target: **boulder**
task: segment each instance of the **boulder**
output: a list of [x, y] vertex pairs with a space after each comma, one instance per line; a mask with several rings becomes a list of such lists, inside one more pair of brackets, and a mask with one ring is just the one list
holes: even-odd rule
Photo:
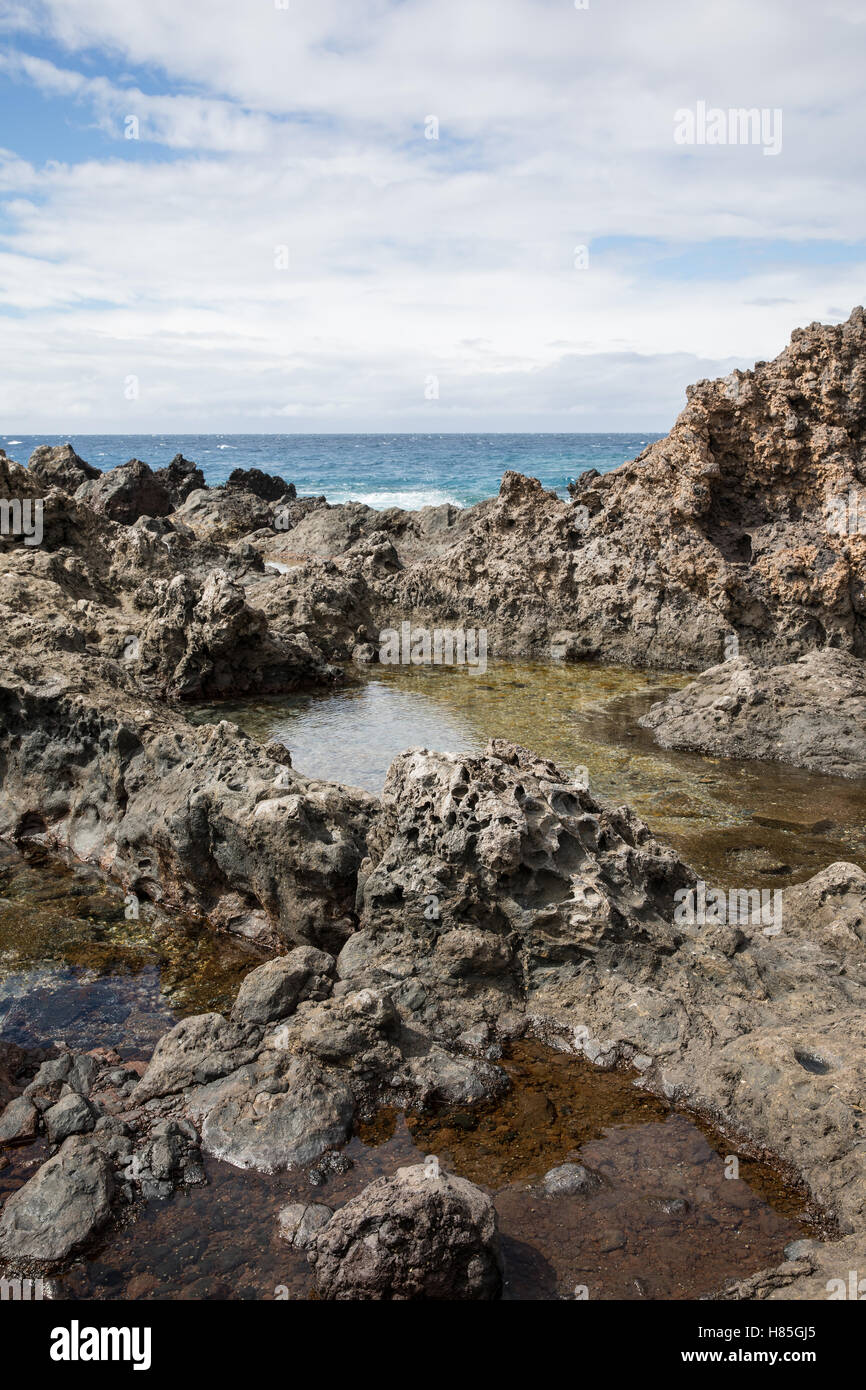
[[157, 1096], [164, 1096], [206, 1083], [234, 1071], [255, 1057], [259, 1035], [255, 1029], [229, 1022], [219, 1013], [207, 1013], [182, 1020], [159, 1040], [149, 1064], [135, 1092], [136, 1105]]
[[302, 999], [323, 999], [330, 993], [335, 962], [333, 957], [324, 952], [308, 947], [298, 947], [286, 955], [271, 960], [250, 972], [243, 981], [232, 1010], [232, 1018], [238, 1022], [263, 1025], [288, 1017]]
[[155, 584], [149, 611], [139, 639], [135, 678], [142, 688], [169, 699], [201, 699], [255, 692], [271, 694], [329, 678], [335, 682], [341, 673], [325, 664], [321, 656], [304, 637], [279, 638], [269, 628], [265, 615], [247, 604], [244, 588], [223, 569], [214, 570], [201, 587], [185, 573]]
[[192, 1101], [192, 1105], [207, 1106], [202, 1126], [202, 1143], [207, 1152], [240, 1168], [254, 1168], [266, 1172], [276, 1172], [313, 1164], [326, 1150], [344, 1144], [350, 1135], [355, 1106], [351, 1091], [340, 1073], [324, 1069], [310, 1056], [265, 1052], [256, 1065]]
[[276, 475], [269, 474], [257, 468], [246, 469], [236, 468], [229, 476], [225, 484], [225, 490], [245, 492], [266, 501], [276, 501], [284, 497], [293, 501], [297, 495], [295, 486]]
[[318, 1203], [291, 1203], [281, 1209], [278, 1215], [279, 1236], [298, 1249], [307, 1249], [317, 1234], [331, 1219], [333, 1215], [331, 1208]]
[[46, 1110], [44, 1118], [49, 1139], [52, 1143], [60, 1144], [71, 1135], [82, 1134], [94, 1128], [97, 1116], [97, 1112], [83, 1096], [73, 1091], [63, 1097]]
[[132, 525], [140, 516], [157, 517], [166, 516], [174, 510], [169, 492], [147, 464], [136, 458], [101, 474], [98, 478], [83, 482], [75, 493], [76, 499], [85, 503], [96, 513], [126, 525]]
[[336, 1212], [309, 1245], [308, 1258], [314, 1270], [318, 1297], [330, 1300], [484, 1300], [499, 1298], [502, 1285], [502, 1262], [495, 1209], [490, 1197], [465, 1179], [441, 1171], [435, 1162], [399, 1169], [394, 1176], [378, 1179]]
[[178, 453], [167, 466], [155, 471], [154, 477], [168, 495], [173, 510], [179, 508], [192, 492], [206, 487], [205, 477], [201, 469], [193, 462], [184, 458], [183, 453]]
[[764, 668], [740, 656], [704, 671], [697, 679], [651, 708], [639, 721], [662, 747], [698, 751], [712, 756], [780, 762], [831, 775], [866, 779], [866, 662], [845, 652], [826, 649], [808, 654], [791, 663]]
[[29, 469], [46, 488], [58, 488], [67, 493], [74, 493], [85, 481], [100, 478], [100, 470], [80, 458], [71, 444], [56, 446], [40, 446], [31, 454], [28, 465]]
[[47, 1262], [59, 1261], [83, 1247], [99, 1230], [109, 1217], [114, 1186], [112, 1163], [92, 1141], [77, 1136], [66, 1140], [58, 1154], [42, 1165], [32, 1178], [8, 1198], [0, 1216], [0, 1259]]
[[38, 1135], [39, 1111], [28, 1097], [22, 1095], [8, 1102], [0, 1117], [0, 1145], [26, 1142]]

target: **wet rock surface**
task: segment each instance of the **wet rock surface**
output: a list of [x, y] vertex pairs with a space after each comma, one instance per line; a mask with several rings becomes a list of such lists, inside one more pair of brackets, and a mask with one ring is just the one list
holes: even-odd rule
[[846, 653], [824, 649], [782, 666], [760, 667], [740, 657], [711, 668], [674, 695], [653, 706], [640, 721], [663, 747], [694, 750], [722, 757], [779, 761], [836, 776], [866, 779], [866, 663]]
[[471, 1183], [426, 1165], [400, 1169], [393, 1177], [380, 1179], [342, 1207], [308, 1246], [308, 1258], [314, 1269], [319, 1297], [336, 1300], [400, 1300], [415, 1299], [478, 1300], [497, 1298], [502, 1290], [502, 1262], [494, 1207], [489, 1197]]
[[114, 1187], [111, 1163], [96, 1145], [79, 1136], [67, 1140], [60, 1152], [41, 1167], [32, 1179], [7, 1199], [0, 1217], [0, 1259], [53, 1262], [61, 1260], [90, 1241], [109, 1218]]

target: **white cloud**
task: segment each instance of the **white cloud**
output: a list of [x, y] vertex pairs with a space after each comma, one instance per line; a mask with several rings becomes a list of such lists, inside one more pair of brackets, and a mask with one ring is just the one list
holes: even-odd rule
[[[863, 237], [863, 159], [860, 120], [864, 30], [857, 5], [734, 1], [722, 10], [676, 1], [594, 0], [585, 12], [562, 0], [290, 1], [289, 10], [231, 0], [155, 0], [127, 7], [112, 0], [49, 0], [6, 15], [12, 43], [3, 70], [114, 140], [100, 156], [73, 135], [29, 164], [8, 134], [0, 171], [6, 233], [0, 242], [0, 305], [8, 312], [0, 406], [15, 430], [61, 429], [72, 412], [96, 429], [355, 428], [665, 428], [680, 406], [686, 381], [778, 352], [795, 324], [844, 313], [862, 297], [863, 264], [834, 258], [748, 260], [721, 273], [719, 238], [849, 243]], [[770, 161], [756, 148], [680, 148], [673, 143], [673, 112], [697, 102], [783, 108], [784, 153]], [[645, 255], [604, 243], [603, 238], [657, 238], [696, 255], [690, 278], [676, 277]], [[129, 113], [139, 117], [141, 139], [131, 159], [122, 124]], [[138, 401], [124, 401], [121, 381], [131, 372], [142, 382]], [[423, 401], [424, 377], [440, 376], [440, 400]], [[440, 141], [423, 139], [428, 114], [440, 118]], [[572, 266], [577, 244], [591, 247], [587, 271]], [[275, 269], [275, 248], [288, 246], [288, 270]]]

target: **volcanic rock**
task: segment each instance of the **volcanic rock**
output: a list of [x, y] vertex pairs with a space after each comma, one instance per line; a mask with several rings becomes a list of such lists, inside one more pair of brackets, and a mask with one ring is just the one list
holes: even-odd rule
[[312, 1240], [307, 1257], [314, 1269], [319, 1298], [331, 1300], [490, 1300], [501, 1296], [502, 1264], [495, 1211], [491, 1198], [466, 1180], [423, 1164], [399, 1169], [395, 1175], [377, 1180], [343, 1206]]
[[8, 1198], [0, 1216], [0, 1258], [10, 1260], [56, 1262], [85, 1245], [104, 1224], [110, 1214], [114, 1183], [112, 1165], [94, 1142], [77, 1135], [67, 1140], [57, 1155], [44, 1164], [31, 1179]]
[[29, 469], [46, 488], [58, 488], [67, 493], [74, 493], [83, 482], [100, 477], [100, 470], [79, 457], [71, 444], [57, 446], [39, 446], [30, 457], [28, 465]]
[[695, 681], [655, 705], [639, 720], [662, 747], [698, 751], [717, 757], [771, 760], [841, 777], [866, 777], [866, 662], [847, 653], [823, 649], [785, 665], [762, 668], [741, 656], [704, 671]]
[[155, 517], [167, 516], [173, 509], [171, 497], [167, 488], [147, 464], [136, 458], [99, 475], [97, 479], [83, 482], [76, 491], [77, 500], [84, 502], [95, 512], [128, 526], [142, 516]]

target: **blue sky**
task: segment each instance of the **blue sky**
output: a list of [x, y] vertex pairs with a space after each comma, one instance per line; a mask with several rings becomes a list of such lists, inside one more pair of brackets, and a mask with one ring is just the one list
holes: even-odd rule
[[[0, 6], [0, 314], [6, 321], [0, 396], [5, 431], [36, 432], [667, 429], [682, 406], [687, 383], [778, 354], [797, 324], [841, 320], [865, 297], [863, 75], [866, 15], [859, 0], [734, 0], [722, 7], [697, 7], [689, 0], [591, 0], [583, 11], [566, 0], [289, 0], [286, 9], [269, 0], [13, 0]], [[699, 104], [781, 111], [781, 150], [768, 157], [759, 143], [684, 145], [674, 141], [676, 113]]]

